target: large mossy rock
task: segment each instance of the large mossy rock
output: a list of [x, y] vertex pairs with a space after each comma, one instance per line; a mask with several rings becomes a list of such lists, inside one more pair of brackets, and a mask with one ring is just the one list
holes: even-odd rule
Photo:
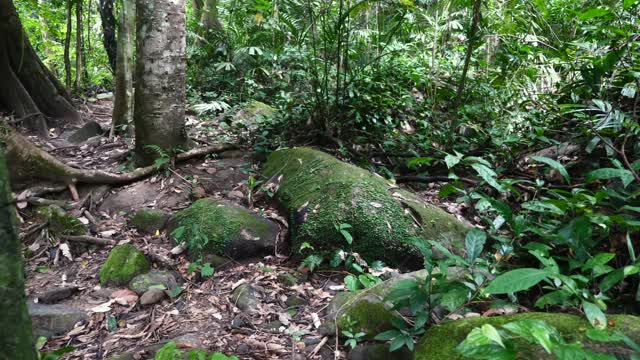
[[135, 292], [140, 296], [151, 289], [156, 288], [164, 290], [174, 290], [178, 285], [176, 277], [173, 272], [167, 271], [156, 270], [135, 276], [129, 283], [129, 289]]
[[[511, 322], [523, 320], [541, 320], [556, 328], [568, 343], [579, 341], [588, 349], [598, 352], [603, 352], [613, 355], [618, 355], [622, 358], [629, 354], [629, 350], [621, 343], [598, 343], [591, 341], [586, 337], [585, 332], [592, 327], [584, 318], [573, 315], [552, 313], [527, 313], [507, 316], [472, 318], [448, 322], [429, 328], [416, 347], [414, 357], [417, 360], [466, 359], [454, 350], [466, 337], [472, 329], [488, 324], [498, 328], [503, 325]], [[607, 318], [615, 323], [615, 327], [609, 329], [620, 331], [636, 342], [640, 342], [640, 317], [625, 315], [611, 315]], [[555, 357], [546, 353], [541, 347], [537, 347], [525, 342], [518, 343], [518, 359], [556, 359]]]
[[303, 242], [308, 242], [318, 251], [331, 251], [350, 247], [341, 233], [336, 229], [336, 225], [345, 224], [352, 225], [348, 230], [354, 239], [351, 248], [368, 259], [382, 260], [391, 265], [405, 264], [419, 258], [418, 251], [406, 242], [413, 237], [439, 241], [446, 247], [455, 251], [460, 248], [467, 230], [466, 226], [456, 218], [433, 205], [424, 203], [415, 195], [398, 187], [384, 179], [365, 170], [338, 160], [328, 154], [308, 148], [290, 148], [276, 151], [270, 155], [263, 169], [263, 175], [281, 180], [275, 198], [288, 213], [292, 235], [293, 249], [298, 249]]
[[277, 239], [278, 229], [274, 223], [242, 207], [216, 199], [207, 198], [196, 201], [190, 207], [179, 212], [169, 221], [168, 231], [177, 242], [186, 242], [191, 257], [196, 259], [210, 255], [228, 255], [235, 259], [251, 257], [273, 251]]
[[337, 324], [339, 330], [350, 330], [356, 332], [364, 332], [367, 338], [372, 338], [380, 333], [394, 328], [391, 322], [393, 318], [399, 317], [398, 312], [392, 309], [393, 305], [386, 300], [387, 297], [400, 281], [411, 280], [425, 279], [427, 275], [426, 270], [422, 270], [397, 276], [368, 288], [354, 292], [345, 292], [337, 294], [332, 300], [327, 308], [325, 327], [331, 327], [330, 332], [335, 332], [335, 327]]
[[143, 253], [130, 244], [117, 245], [112, 249], [106, 261], [100, 270], [99, 275], [101, 285], [111, 284], [116, 285], [125, 285], [137, 275], [148, 272], [151, 266], [150, 263]]
[[257, 101], [252, 101], [247, 104], [238, 112], [234, 115], [231, 121], [234, 126], [241, 126], [249, 130], [254, 131], [259, 127], [259, 123], [274, 116], [276, 109], [264, 103]]

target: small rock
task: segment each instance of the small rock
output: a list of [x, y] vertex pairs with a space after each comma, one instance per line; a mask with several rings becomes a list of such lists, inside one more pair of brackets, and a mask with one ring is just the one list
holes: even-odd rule
[[232, 328], [239, 329], [247, 327], [250, 327], [243, 314], [238, 314], [240, 315], [235, 316], [231, 324]]
[[283, 323], [277, 320], [273, 321], [272, 321], [265, 324], [263, 326], [264, 329], [274, 331], [278, 331], [281, 326], [282, 328], [283, 324]]
[[144, 208], [137, 211], [131, 219], [132, 226], [142, 233], [149, 234], [155, 234], [156, 232], [164, 229], [167, 222], [171, 215], [161, 210]]
[[248, 284], [242, 284], [235, 289], [232, 295], [231, 302], [238, 308], [243, 311], [252, 312], [256, 311], [260, 304], [260, 300], [258, 298], [258, 292], [255, 288]]
[[238, 345], [235, 352], [238, 354], [246, 354], [250, 352], [251, 351], [251, 347], [248, 345], [244, 343]]
[[147, 273], [138, 275], [131, 280], [128, 288], [140, 295], [155, 287], [159, 288], [162, 287], [166, 290], [171, 290], [177, 287], [178, 285], [176, 277], [172, 272], [168, 271], [153, 270]]
[[94, 121], [89, 121], [83, 126], [77, 130], [70, 136], [69, 135], [68, 141], [74, 144], [78, 144], [83, 142], [93, 137], [103, 134], [103, 130], [100, 124]]
[[313, 337], [306, 337], [303, 341], [306, 347], [314, 346], [321, 342], [321, 338]]
[[140, 304], [143, 305], [151, 305], [160, 302], [166, 295], [164, 291], [164, 290], [154, 288], [145, 292], [140, 298]]
[[240, 199], [238, 200], [244, 199], [245, 196], [244, 195], [241, 191], [235, 190], [234, 191], [230, 191], [227, 195], [228, 198], [235, 199]]
[[73, 329], [76, 323], [83, 321], [88, 319], [88, 315], [84, 310], [64, 305], [48, 305], [29, 303], [28, 309], [32, 322], [33, 332], [36, 337], [42, 336], [49, 337], [63, 334]]
[[192, 333], [181, 335], [177, 337], [170, 340], [177, 344], [179, 348], [205, 348], [205, 344], [196, 334]]

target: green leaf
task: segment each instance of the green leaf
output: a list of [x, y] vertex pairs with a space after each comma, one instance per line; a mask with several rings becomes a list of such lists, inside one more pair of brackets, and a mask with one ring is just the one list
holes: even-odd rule
[[568, 184], [570, 184], [570, 177], [566, 169], [562, 164], [555, 160], [547, 157], [539, 156], [533, 156], [530, 158], [536, 161], [544, 163], [548, 165], [559, 172], [563, 177]]
[[625, 188], [634, 181], [635, 178], [632, 172], [626, 169], [612, 168], [601, 168], [591, 172], [586, 175], [586, 181], [591, 182], [595, 180], [603, 180], [615, 178], [620, 178]]
[[549, 273], [545, 270], [530, 268], [521, 268], [504, 273], [494, 279], [485, 290], [486, 293], [491, 294], [507, 294], [527, 290], [548, 277]]
[[359, 288], [359, 283], [358, 279], [354, 276], [353, 275], [349, 275], [344, 278], [344, 282], [347, 289], [353, 292], [357, 291]]
[[474, 163], [470, 165], [478, 174], [482, 179], [494, 188], [500, 192], [506, 192], [506, 188], [499, 183], [496, 179], [497, 175], [493, 170], [486, 166], [482, 164], [478, 163]]
[[178, 286], [174, 287], [176, 288], [171, 289], [170, 294], [169, 294], [172, 299], [174, 299], [178, 297], [183, 291], [184, 290], [182, 287]]
[[636, 274], [640, 269], [636, 266], [625, 266], [627, 267], [617, 269], [611, 272], [605, 276], [602, 280], [599, 285], [600, 290], [604, 292], [607, 291], [620, 282], [626, 277], [630, 275]]
[[481, 327], [481, 330], [482, 334], [499, 345], [504, 348], [505, 346], [503, 342], [501, 337], [496, 328], [489, 324], [486, 324]]
[[374, 337], [374, 340], [383, 341], [387, 341], [393, 339], [397, 337], [401, 334], [399, 331], [394, 329], [395, 330], [390, 330], [383, 332], [379, 334]]
[[485, 232], [477, 228], [473, 228], [467, 233], [465, 241], [465, 247], [468, 261], [471, 262], [475, 261], [482, 251], [486, 241], [487, 236]]
[[445, 157], [445, 162], [448, 168], [449, 169], [450, 169], [456, 165], [461, 161], [462, 157], [460, 156], [456, 156], [449, 154], [448, 153]]
[[211, 265], [210, 263], [205, 263], [202, 267], [200, 272], [202, 277], [209, 277], [213, 275], [215, 271], [215, 270]]
[[583, 21], [586, 20], [590, 19], [604, 16], [609, 14], [612, 12], [608, 9], [603, 7], [595, 7], [591, 8], [579, 15], [579, 19]]
[[602, 329], [606, 328], [607, 324], [607, 320], [605, 315], [601, 309], [595, 304], [587, 301], [582, 302], [584, 312], [591, 325], [598, 329]]

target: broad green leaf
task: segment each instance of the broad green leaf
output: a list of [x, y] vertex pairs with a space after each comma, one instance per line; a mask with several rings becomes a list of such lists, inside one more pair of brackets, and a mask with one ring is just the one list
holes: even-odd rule
[[489, 339], [500, 345], [500, 346], [504, 348], [505, 346], [503, 342], [501, 337], [496, 328], [489, 324], [484, 324], [481, 328], [482, 333]]
[[354, 276], [353, 275], [349, 275], [344, 278], [344, 282], [347, 289], [353, 292], [357, 291], [359, 288], [359, 283], [358, 279]]
[[597, 328], [602, 329], [606, 328], [607, 324], [606, 316], [600, 308], [596, 304], [586, 301], [582, 302], [584, 312], [591, 325]]
[[473, 262], [481, 253], [485, 244], [487, 236], [485, 232], [477, 228], [473, 228], [467, 233], [465, 241], [465, 247], [468, 261]]
[[531, 159], [548, 165], [559, 172], [563, 177], [568, 184], [570, 184], [570, 177], [566, 169], [562, 164], [555, 160], [547, 157], [539, 156], [532, 156]]
[[530, 268], [521, 268], [504, 273], [494, 279], [484, 291], [488, 294], [507, 294], [527, 290], [548, 277], [549, 273], [545, 270]]
[[634, 175], [629, 170], [617, 168], [601, 168], [591, 172], [586, 175], [586, 181], [591, 182], [595, 180], [603, 180], [615, 178], [620, 178], [625, 188], [635, 180]]
[[470, 165], [478, 174], [482, 179], [494, 188], [500, 192], [506, 192], [506, 188], [500, 184], [497, 180], [497, 174], [493, 170], [486, 166], [479, 163], [475, 163]]
[[453, 168], [456, 165], [461, 161], [462, 157], [460, 156], [456, 156], [449, 154], [448, 153], [445, 157], [445, 162], [448, 168], [449, 169]]
[[579, 15], [579, 19], [584, 21], [590, 19], [604, 16], [609, 14], [612, 12], [608, 9], [603, 7], [594, 7], [592, 8], [591, 8]]

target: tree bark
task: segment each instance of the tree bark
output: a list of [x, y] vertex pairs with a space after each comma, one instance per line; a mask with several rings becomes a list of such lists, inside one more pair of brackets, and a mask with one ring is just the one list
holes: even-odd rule
[[217, 8], [218, 0], [204, 0], [204, 5], [202, 9], [201, 20], [200, 20], [203, 30], [203, 34], [208, 35], [210, 31], [218, 31], [223, 29], [222, 24], [219, 19], [218, 9]]
[[33, 341], [31, 322], [27, 309], [24, 284], [25, 278], [21, 247], [15, 225], [14, 211], [10, 196], [11, 192], [8, 179], [8, 173], [2, 148], [0, 146], [0, 312], [3, 316], [0, 316], [0, 359], [16, 359], [35, 360], [37, 357]]
[[194, 19], [196, 19], [200, 20], [202, 15], [203, 1], [204, 0], [192, 0], [193, 16]]
[[186, 60], [185, 56], [186, 44], [185, 11], [184, 0], [160, 0], [152, 2], [144, 0], [137, 0], [136, 50], [135, 97], [134, 113], [136, 148], [136, 160], [139, 166], [151, 164], [158, 155], [157, 151], [150, 149], [150, 145], [156, 146], [167, 152], [172, 152], [179, 148], [186, 149], [188, 139], [185, 130], [185, 80]]
[[66, 91], [69, 95], [71, 92], [71, 71], [70, 48], [71, 44], [72, 22], [72, 0], [67, 0], [66, 4], [67, 6], [67, 18], [65, 39], [64, 50], [65, 79]]
[[28, 36], [24, 31], [12, 1], [4, 1], [0, 2], [0, 85], [0, 106], [13, 113], [17, 118], [22, 119], [26, 127], [43, 135], [47, 128], [45, 117], [68, 122], [80, 122], [80, 116], [73, 106], [68, 94], [59, 82], [40, 60], [28, 40]]
[[76, 94], [80, 93], [82, 85], [83, 59], [83, 25], [82, 16], [83, 0], [76, 0], [76, 9], [75, 7], [76, 15], [76, 63], [74, 87]]
[[99, 9], [103, 31], [103, 42], [109, 61], [112, 72], [116, 73], [117, 59], [116, 25], [115, 17], [113, 13], [113, 0], [99, 0]]
[[134, 62], [133, 51], [135, 47], [134, 39], [135, 25], [135, 0], [123, 0], [120, 16], [118, 30], [117, 62], [116, 63], [116, 83], [114, 105], [112, 121], [111, 135], [124, 133], [133, 134], [131, 126], [133, 122], [134, 98], [133, 76]]

